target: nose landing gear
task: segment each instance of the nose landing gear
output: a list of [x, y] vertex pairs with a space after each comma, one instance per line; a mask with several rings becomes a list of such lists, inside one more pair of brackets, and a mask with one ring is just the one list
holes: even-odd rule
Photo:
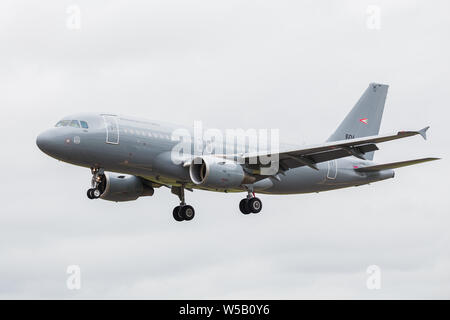
[[91, 184], [92, 188], [88, 189], [87, 192], [87, 197], [90, 199], [96, 199], [100, 197], [104, 190], [105, 186], [105, 181], [104, 170], [101, 168], [91, 168], [92, 177]]
[[255, 197], [253, 192], [249, 191], [248, 192], [247, 198], [242, 199], [239, 204], [239, 208], [242, 214], [247, 215], [251, 213], [259, 213], [262, 209], [262, 202], [259, 198]]

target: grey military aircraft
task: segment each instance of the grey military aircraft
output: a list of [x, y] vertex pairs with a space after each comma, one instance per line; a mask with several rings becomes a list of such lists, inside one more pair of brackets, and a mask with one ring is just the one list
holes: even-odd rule
[[[99, 198], [116, 202], [136, 200], [140, 197], [153, 195], [155, 188], [168, 187], [180, 199], [180, 204], [173, 209], [173, 216], [176, 221], [188, 221], [193, 219], [195, 214], [194, 208], [185, 202], [185, 190], [200, 189], [219, 192], [246, 192], [247, 196], [240, 201], [239, 208], [243, 214], [260, 213], [263, 203], [254, 194], [296, 194], [318, 192], [367, 184], [395, 177], [393, 169], [439, 159], [427, 158], [381, 164], [373, 163], [374, 151], [378, 150], [377, 144], [420, 134], [425, 140], [428, 127], [415, 131], [399, 131], [392, 134], [378, 135], [388, 89], [387, 85], [371, 83], [347, 116], [325, 143], [296, 147], [280, 145], [274, 153], [266, 148], [250, 149], [248, 139], [223, 144], [227, 152], [211, 153], [195, 146], [195, 141], [173, 133], [182, 128], [189, 136], [193, 129], [160, 122], [134, 118], [121, 115], [101, 113], [85, 113], [68, 116], [57, 122], [56, 126], [41, 133], [37, 138], [37, 146], [49, 156], [74, 165], [90, 168], [92, 175], [91, 188], [86, 192], [89, 199]], [[181, 144], [187, 147], [183, 153], [173, 151]], [[204, 148], [204, 140], [199, 144]]]

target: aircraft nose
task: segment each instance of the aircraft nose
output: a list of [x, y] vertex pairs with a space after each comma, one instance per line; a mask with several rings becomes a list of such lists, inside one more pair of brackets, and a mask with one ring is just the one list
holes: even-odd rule
[[40, 150], [48, 154], [52, 153], [53, 152], [56, 146], [56, 142], [55, 144], [54, 138], [48, 130], [43, 132], [37, 136], [36, 143]]

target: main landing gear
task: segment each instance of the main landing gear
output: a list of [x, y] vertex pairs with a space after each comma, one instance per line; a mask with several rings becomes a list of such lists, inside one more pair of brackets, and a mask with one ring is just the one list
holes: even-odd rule
[[184, 186], [185, 185], [179, 186], [181, 187], [172, 186], [171, 191], [171, 192], [179, 197], [180, 201], [180, 205], [175, 207], [173, 210], [173, 216], [175, 220], [180, 222], [183, 221], [189, 221], [193, 219], [195, 215], [195, 211], [193, 207], [185, 203]]
[[239, 204], [239, 208], [241, 212], [245, 215], [247, 215], [251, 213], [255, 213], [255, 214], [260, 212], [262, 208], [262, 203], [260, 199], [256, 197], [255, 196], [253, 192], [249, 191], [247, 197], [241, 200]]
[[93, 176], [91, 182], [91, 188], [87, 190], [87, 197], [90, 199], [96, 199], [100, 197], [103, 192], [105, 188], [104, 170], [101, 168], [91, 168], [91, 172]]

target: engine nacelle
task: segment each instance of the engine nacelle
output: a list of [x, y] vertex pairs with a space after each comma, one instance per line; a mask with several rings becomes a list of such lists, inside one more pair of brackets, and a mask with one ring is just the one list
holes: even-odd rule
[[151, 196], [154, 194], [154, 190], [151, 186], [144, 184], [142, 180], [138, 177], [131, 175], [120, 174], [110, 173], [106, 173], [101, 177], [101, 181], [98, 187], [102, 193], [101, 192], [100, 198], [106, 200], [118, 202], [129, 201], [135, 200], [142, 196]]
[[201, 156], [193, 159], [189, 169], [190, 177], [193, 183], [207, 187], [219, 189], [227, 189], [241, 186], [243, 184], [251, 184], [256, 180], [254, 177], [250, 176], [244, 171], [242, 166], [234, 161], [226, 159], [210, 156]]

